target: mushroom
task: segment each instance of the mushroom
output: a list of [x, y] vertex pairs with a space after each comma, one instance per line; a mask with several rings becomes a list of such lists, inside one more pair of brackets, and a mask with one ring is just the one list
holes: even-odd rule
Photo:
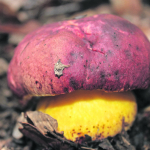
[[74, 141], [82, 137], [86, 134], [92, 137], [93, 140], [97, 138], [101, 139], [109, 136], [113, 136], [121, 132], [122, 128], [122, 119], [124, 119], [125, 125], [125, 129], [128, 130], [136, 117], [137, 109], [136, 99], [131, 90], [138, 89], [146, 89], [149, 85], [150, 44], [148, 40], [139, 28], [127, 21], [117, 16], [109, 14], [97, 15], [90, 17], [74, 20], [64, 21], [46, 25], [27, 35], [21, 43], [17, 47], [8, 69], [8, 84], [14, 93], [21, 97], [34, 96], [39, 96], [43, 97], [37, 107], [37, 110], [42, 111], [50, 115], [58, 121], [58, 131], [64, 131], [64, 136], [68, 139]]

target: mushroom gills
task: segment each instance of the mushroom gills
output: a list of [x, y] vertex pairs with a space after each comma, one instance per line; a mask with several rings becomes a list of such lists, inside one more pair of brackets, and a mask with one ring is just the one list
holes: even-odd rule
[[106, 138], [110, 135], [112, 137], [121, 132], [122, 128], [123, 118], [125, 123], [125, 130], [128, 130], [131, 126], [136, 117], [137, 109], [136, 99], [133, 93], [129, 91], [127, 92], [106, 92], [99, 90], [90, 90], [92, 91], [84, 90], [79, 90], [66, 94], [56, 96], [44, 97], [42, 98], [37, 106], [37, 110], [48, 114], [57, 120], [58, 124], [58, 131], [63, 131], [65, 137], [69, 140], [75, 141], [79, 138], [85, 135], [90, 135], [94, 141], [97, 137], [100, 139]]

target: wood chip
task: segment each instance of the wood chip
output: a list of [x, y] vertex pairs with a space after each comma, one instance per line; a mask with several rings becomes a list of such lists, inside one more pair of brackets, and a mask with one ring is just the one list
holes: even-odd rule
[[48, 131], [53, 131], [51, 132], [56, 131], [57, 131], [58, 125], [57, 120], [51, 117], [51, 116], [38, 111], [29, 111], [24, 114], [27, 119], [29, 118], [40, 132], [43, 134], [47, 134]]

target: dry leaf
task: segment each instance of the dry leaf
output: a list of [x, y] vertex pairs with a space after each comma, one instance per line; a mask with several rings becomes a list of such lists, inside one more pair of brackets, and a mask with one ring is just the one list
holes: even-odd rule
[[48, 149], [48, 148], [51, 144], [53, 142], [57, 140], [43, 135], [36, 127], [28, 123], [21, 123], [23, 127], [18, 129], [27, 137], [31, 139], [36, 143], [41, 146], [47, 149]]
[[56, 149], [68, 149], [73, 150], [73, 148], [77, 148], [77, 144], [73, 142], [66, 139], [61, 133], [57, 132], [57, 129], [58, 125], [57, 120], [46, 114], [38, 111], [29, 111], [25, 113], [22, 113], [24, 117], [23, 122], [20, 122], [22, 126], [19, 129], [24, 135], [32, 140], [39, 145], [47, 149], [50, 147]]
[[57, 120], [48, 115], [38, 111], [29, 111], [25, 113], [25, 116], [29, 118], [40, 132], [43, 134], [47, 134], [48, 131], [52, 131], [52, 132], [57, 130], [58, 125]]

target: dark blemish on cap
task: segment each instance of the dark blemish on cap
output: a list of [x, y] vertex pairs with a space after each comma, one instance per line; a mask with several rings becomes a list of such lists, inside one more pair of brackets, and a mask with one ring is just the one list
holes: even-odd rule
[[110, 50], [108, 50], [108, 54], [110, 54], [111, 56], [112, 52], [111, 50]]
[[115, 32], [114, 31], [114, 35], [113, 36], [115, 40], [117, 36]]
[[136, 45], [136, 50], [139, 51], [140, 51], [139, 47], [137, 46]]
[[70, 55], [73, 56], [76, 54], [72, 52], [71, 53], [70, 51]]
[[109, 88], [109, 91], [112, 91], [113, 89], [114, 88]]
[[98, 82], [99, 84], [97, 86], [98, 89], [103, 89], [106, 83], [106, 77], [104, 72], [100, 72], [100, 77]]
[[37, 81], [35, 81], [35, 82], [39, 89], [42, 89], [42, 84]]
[[83, 89], [84, 82], [82, 80], [81, 87], [79, 88]]
[[131, 56], [131, 54], [130, 50], [124, 50], [125, 54], [128, 58], [128, 60]]
[[69, 93], [68, 88], [65, 87], [64, 89], [64, 93], [68, 93], [68, 91]]
[[48, 84], [52, 87], [50, 88], [53, 89], [53, 85], [52, 84]]
[[53, 84], [49, 83], [49, 84], [51, 88], [52, 93], [55, 94], [56, 94], [56, 93], [53, 88]]
[[119, 70], [117, 70], [114, 72], [114, 76], [116, 80], [119, 80]]
[[39, 89], [42, 89], [42, 85], [43, 84], [39, 83]]
[[72, 58], [69, 62], [70, 65], [73, 65], [75, 62]]
[[95, 71], [94, 70], [94, 68], [90, 68], [89, 66], [91, 72]]
[[116, 70], [114, 74], [117, 76], [119, 74], [119, 70], [117, 70], [117, 72]]
[[47, 71], [44, 72], [47, 73]]
[[128, 45], [131, 47], [131, 44]]
[[[113, 91], [117, 91], [119, 86], [118, 81], [117, 82], [116, 84], [109, 85], [105, 87], [106, 89], [104, 90]], [[117, 80], [120, 80], [119, 79], [119, 77], [114, 78]]]
[[90, 41], [89, 41], [91, 49], [93, 47], [94, 43], [93, 43]]
[[79, 86], [75, 79], [72, 77], [70, 79], [70, 86], [74, 88], [74, 90], [77, 90]]
[[106, 73], [102, 72], [100, 73], [100, 77], [104, 79], [105, 78], [105, 74]]
[[106, 82], [106, 77], [104, 72], [102, 72], [100, 73], [101, 83], [102, 88], [105, 84]]
[[126, 83], [125, 87], [124, 85], [124, 90], [128, 90], [130, 86], [129, 83]]

